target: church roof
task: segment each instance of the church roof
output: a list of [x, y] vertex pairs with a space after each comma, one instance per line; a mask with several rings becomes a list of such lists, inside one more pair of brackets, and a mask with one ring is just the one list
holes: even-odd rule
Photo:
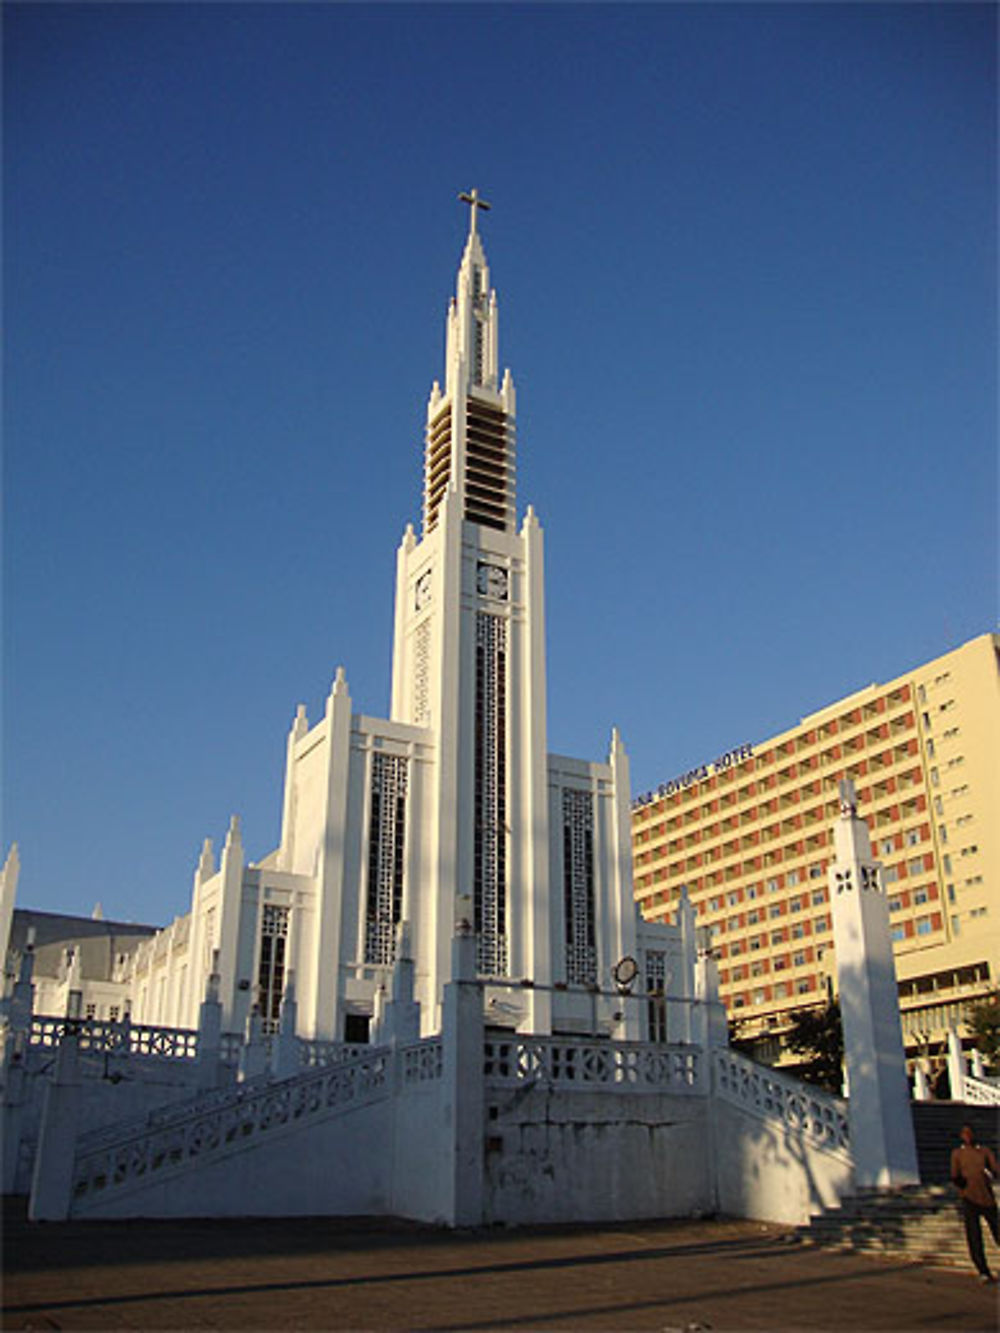
[[73, 948], [79, 959], [82, 977], [88, 980], [111, 980], [118, 955], [133, 953], [140, 944], [158, 932], [158, 927], [16, 908], [13, 914], [9, 944], [11, 950], [21, 952], [26, 948], [29, 928], [34, 928], [35, 973], [39, 976], [57, 976], [64, 961], [66, 949]]

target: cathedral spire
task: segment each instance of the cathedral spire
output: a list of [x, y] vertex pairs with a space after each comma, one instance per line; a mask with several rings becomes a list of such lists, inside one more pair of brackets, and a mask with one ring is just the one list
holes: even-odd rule
[[447, 316], [444, 392], [436, 381], [428, 405], [424, 498], [424, 532], [435, 528], [444, 497], [450, 489], [461, 495], [464, 519], [504, 531], [513, 531], [515, 518], [514, 467], [514, 386], [508, 370], [500, 379], [498, 355], [498, 305], [478, 227], [478, 214], [491, 208], [475, 188], [457, 196], [470, 207], [469, 230]]

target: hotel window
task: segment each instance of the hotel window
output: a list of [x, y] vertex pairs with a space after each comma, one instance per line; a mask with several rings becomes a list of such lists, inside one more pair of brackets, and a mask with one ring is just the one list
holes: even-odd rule
[[766, 888], [769, 893], [774, 893], [778, 891], [778, 882], [776, 878], [771, 878], [766, 881]]
[[925, 916], [917, 919], [916, 924], [916, 934], [922, 936], [929, 935], [932, 930], [931, 917]]
[[884, 884], [895, 882], [898, 878], [898, 867], [894, 866], [884, 867], [882, 876]]
[[948, 901], [953, 904], [956, 901], [954, 885], [952, 884], [948, 884], [946, 889]]
[[820, 863], [815, 863], [809, 867], [809, 875], [810, 879], [817, 879], [822, 877], [824, 872], [823, 865]]
[[971, 844], [961, 849], [961, 856], [964, 857], [978, 853], [978, 845], [974, 844]]
[[775, 988], [775, 999], [783, 999], [787, 997], [788, 993], [788, 987], [786, 983], [778, 983]]
[[889, 898], [889, 910], [891, 914], [902, 910], [904, 904], [900, 896], [893, 896]]
[[824, 932], [829, 928], [827, 919], [824, 917], [819, 917], [814, 924], [814, 931], [817, 933]]
[[789, 871], [786, 877], [786, 886], [794, 886], [798, 884], [800, 876], [798, 870], [794, 869]]
[[805, 937], [805, 927], [801, 922], [797, 922], [792, 926], [791, 935], [793, 939], [801, 939]]
[[952, 932], [953, 936], [956, 936], [960, 934], [960, 919], [958, 915], [952, 915], [950, 919]]
[[880, 851], [882, 855], [890, 855], [894, 850], [894, 838], [883, 838], [880, 843]]
[[788, 964], [787, 956], [782, 956], [775, 959], [773, 963], [773, 967], [775, 971], [784, 970], [787, 968]]
[[758, 923], [760, 919], [760, 913], [756, 908], [747, 913], [747, 925], [754, 925]]
[[940, 816], [943, 815], [943, 802], [941, 796], [939, 795], [934, 797], [934, 806], [936, 814]]
[[904, 927], [901, 925], [893, 927], [891, 934], [893, 942], [897, 942], [902, 941], [905, 937]]
[[952, 868], [950, 854], [944, 854], [942, 858], [942, 862], [945, 873], [950, 875], [952, 872]]
[[920, 887], [914, 893], [913, 900], [915, 905], [926, 903], [928, 900], [928, 892], [926, 887]]
[[793, 965], [797, 967], [803, 966], [806, 962], [806, 956], [804, 951], [796, 951], [793, 955]]
[[969, 913], [970, 918], [977, 919], [984, 917], [988, 914], [988, 909], [984, 905], [971, 910]]
[[753, 936], [749, 942], [749, 947], [751, 951], [759, 951], [762, 947], [762, 937], [758, 936]]
[[813, 905], [820, 905], [826, 902], [826, 890], [821, 888], [813, 891], [812, 896], [812, 901]]
[[935, 787], [939, 785], [939, 773], [937, 767], [932, 767], [930, 771], [931, 784]]
[[930, 730], [932, 725], [929, 713], [925, 711], [922, 714], [922, 718], [924, 726], [926, 730]]
[[743, 952], [743, 943], [738, 940], [731, 942], [730, 949], [730, 954], [733, 956], [737, 956]]
[[921, 840], [920, 829], [910, 829], [905, 834], [905, 842], [907, 846], [914, 846], [919, 844]]
[[752, 998], [754, 1004], [761, 1004], [764, 1002], [765, 994], [764, 989], [755, 989]]
[[917, 691], [918, 700], [921, 704], [926, 702], [926, 686], [923, 684], [919, 684]]
[[791, 912], [796, 913], [802, 910], [804, 904], [804, 900], [800, 898], [796, 898], [790, 902], [789, 907]]
[[776, 930], [771, 933], [771, 942], [772, 946], [781, 944], [784, 940], [784, 930]]
[[942, 824], [938, 826], [939, 839], [941, 843], [947, 843], [948, 839], [946, 826]]
[[917, 857], [909, 860], [907, 866], [909, 874], [916, 875], [923, 873], [923, 857]]
[[769, 911], [769, 915], [772, 919], [780, 917], [782, 913], [780, 904], [775, 903], [770, 906]]
[[800, 978], [796, 984], [796, 992], [799, 994], [806, 994], [812, 989], [813, 983], [811, 978]]
[[759, 886], [755, 884], [751, 884], [745, 888], [745, 895], [748, 900], [753, 900], [757, 898], [759, 894]]
[[738, 1009], [745, 1007], [745, 997], [741, 995], [733, 998], [732, 1003], [733, 1008]]

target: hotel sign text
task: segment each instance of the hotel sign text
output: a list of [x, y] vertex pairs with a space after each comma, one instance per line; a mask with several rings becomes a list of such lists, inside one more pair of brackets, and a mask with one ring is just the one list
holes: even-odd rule
[[636, 797], [633, 801], [633, 808], [646, 804], [655, 799], [669, 796], [715, 774], [726, 770], [753, 756], [753, 745], [745, 744], [724, 753], [711, 762], [700, 765], [669, 781], [661, 784], [656, 790]]

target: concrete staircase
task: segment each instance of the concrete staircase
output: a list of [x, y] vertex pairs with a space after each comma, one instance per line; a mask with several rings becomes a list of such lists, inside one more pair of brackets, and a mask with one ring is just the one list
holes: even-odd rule
[[[972, 1124], [979, 1141], [997, 1151], [1000, 1122], [996, 1109], [952, 1102], [914, 1103], [912, 1108], [921, 1185], [890, 1191], [863, 1190], [842, 1199], [840, 1205], [815, 1215], [798, 1233], [803, 1242], [834, 1248], [890, 1256], [911, 1258], [932, 1266], [971, 1269], [957, 1194], [949, 1181], [950, 1155], [964, 1123]], [[1000, 1267], [990, 1239], [986, 1237], [987, 1255], [993, 1269]]]
[[838, 1249], [919, 1260], [933, 1266], [969, 1268], [970, 1264], [956, 1193], [950, 1186], [922, 1185], [886, 1192], [864, 1190], [843, 1199], [839, 1207], [827, 1209], [812, 1218], [808, 1225], [799, 1229], [800, 1238], [812, 1244]]

